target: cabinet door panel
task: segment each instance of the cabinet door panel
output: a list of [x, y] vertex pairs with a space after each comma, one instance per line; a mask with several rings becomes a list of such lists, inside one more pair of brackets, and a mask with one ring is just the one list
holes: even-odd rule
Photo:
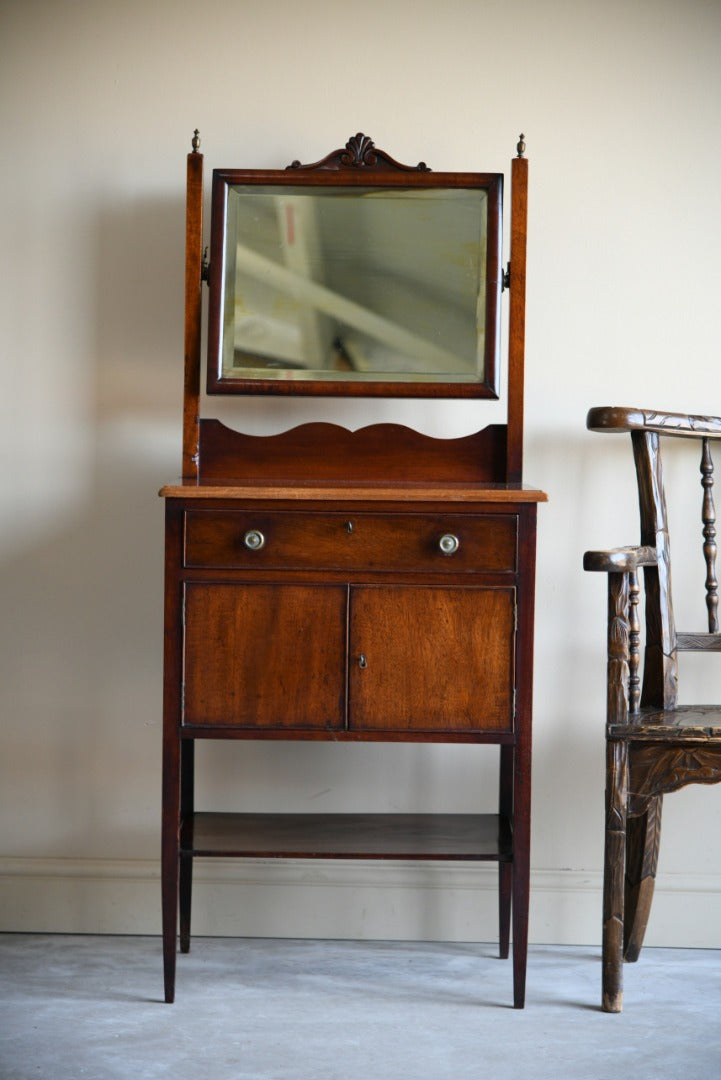
[[344, 727], [345, 649], [347, 591], [345, 587], [187, 583], [185, 590], [183, 723], [187, 724], [255, 728], [335, 729]]
[[351, 589], [349, 680], [349, 727], [355, 730], [401, 731], [427, 731], [512, 730], [513, 719], [515, 592], [513, 588], [378, 587], [366, 586]]

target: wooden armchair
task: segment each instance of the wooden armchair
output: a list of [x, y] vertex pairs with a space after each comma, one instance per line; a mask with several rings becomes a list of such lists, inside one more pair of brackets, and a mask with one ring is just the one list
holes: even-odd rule
[[[678, 653], [682, 651], [721, 652], [718, 613], [718, 587], [715, 568], [716, 539], [711, 442], [721, 438], [721, 419], [623, 408], [592, 408], [586, 426], [593, 431], [631, 434], [638, 484], [641, 525], [641, 545], [585, 553], [584, 569], [608, 573], [607, 761], [603, 922], [603, 1011], [622, 1011], [622, 959], [635, 962], [641, 950], [652, 899], [658, 854], [662, 796], [691, 783], [714, 783], [721, 780], [721, 706], [678, 706]], [[660, 446], [661, 437], [696, 439], [701, 443], [702, 531], [706, 573], [707, 632], [681, 633], [675, 629], [671, 592], [671, 561]], [[639, 612], [640, 568], [644, 569], [645, 621], [643, 632]], [[644, 657], [643, 679], [639, 676], [642, 644]]]

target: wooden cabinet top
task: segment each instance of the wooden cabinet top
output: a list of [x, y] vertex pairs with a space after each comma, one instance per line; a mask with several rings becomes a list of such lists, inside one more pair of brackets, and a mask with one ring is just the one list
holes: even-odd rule
[[548, 501], [546, 493], [531, 486], [520, 484], [457, 484], [429, 485], [420, 483], [407, 485], [357, 484], [322, 486], [315, 484], [269, 484], [265, 482], [233, 484], [220, 481], [206, 482], [185, 479], [165, 485], [159, 493], [162, 497], [204, 500], [220, 499], [336, 502], [383, 502], [392, 501], [396, 503], [495, 503], [499, 504], [536, 503]]

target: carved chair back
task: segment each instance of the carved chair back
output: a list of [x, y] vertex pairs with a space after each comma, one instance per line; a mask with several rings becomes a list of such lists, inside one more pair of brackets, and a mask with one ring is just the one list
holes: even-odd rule
[[[628, 572], [628, 679], [627, 716], [633, 717], [643, 707], [671, 710], [676, 708], [678, 699], [678, 652], [721, 651], [721, 636], [719, 632], [716, 527], [716, 515], [713, 495], [714, 471], [711, 443], [721, 437], [721, 420], [709, 417], [604, 407], [590, 410], [586, 425], [593, 431], [630, 433], [637, 475], [641, 533], [639, 547], [617, 550], [618, 555], [626, 557], [626, 567], [619, 563], [618, 570]], [[705, 566], [705, 596], [707, 612], [707, 629], [701, 632], [678, 632], [675, 625], [671, 584], [671, 547], [660, 441], [666, 438], [694, 439], [699, 443], [700, 493], [700, 528]], [[639, 567], [644, 569], [646, 631], [642, 685], [640, 675]], [[617, 714], [616, 721], [624, 719]]]
[[[633, 962], [639, 956], [651, 907], [658, 858], [662, 797], [691, 783], [711, 784], [721, 781], [721, 706], [678, 705], [678, 653], [721, 651], [719, 627], [712, 441], [721, 438], [721, 419], [620, 408], [592, 408], [586, 422], [590, 430], [631, 434], [637, 475], [641, 525], [640, 545], [585, 553], [584, 568], [608, 574], [606, 777], [606, 812], [603, 923], [603, 1010], [618, 1013], [622, 1007], [622, 958]], [[676, 631], [672, 600], [669, 525], [660, 446], [665, 437], [697, 440], [700, 445], [700, 528], [705, 566], [706, 631], [689, 633]], [[646, 620], [643, 681], [640, 677], [641, 630], [639, 570], [644, 570]]]

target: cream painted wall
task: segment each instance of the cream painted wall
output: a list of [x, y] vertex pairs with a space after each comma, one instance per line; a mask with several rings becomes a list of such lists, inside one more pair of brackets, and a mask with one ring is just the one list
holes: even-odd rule
[[[313, 161], [361, 129], [397, 158], [452, 169], [506, 170], [520, 130], [526, 133], [531, 172], [526, 477], [550, 493], [540, 513], [535, 744], [532, 936], [535, 941], [599, 941], [602, 844], [605, 583], [580, 570], [584, 548], [634, 541], [637, 535], [629, 448], [586, 433], [583, 417], [591, 404], [620, 403], [721, 414], [717, 369], [721, 319], [721, 226], [717, 189], [721, 166], [721, 6], [713, 0], [487, 0], [372, 0], [349, 6], [320, 0], [245, 2], [27, 0], [0, 4], [0, 130], [5, 148], [0, 178], [3, 475], [0, 487], [0, 842], [0, 928], [158, 932], [162, 516], [156, 489], [180, 469], [184, 161], [193, 127], [200, 127], [207, 166], [283, 166], [294, 156]], [[494, 938], [493, 879], [474, 869], [216, 865], [199, 870], [196, 929], [205, 932]], [[280, 745], [202, 746], [200, 797], [243, 808], [484, 808], [493, 802], [490, 753], [474, 748]], [[649, 941], [721, 946], [721, 838], [713, 817], [721, 808], [721, 789], [688, 789], [668, 801], [658, 894]], [[309, 418], [340, 418], [351, 426], [390, 417], [439, 434], [456, 434], [486, 422], [469, 406], [251, 400], [241, 424], [248, 430], [279, 430]], [[713, 699], [721, 685], [692, 670], [689, 693]], [[697, 531], [697, 496], [678, 513]], [[678, 578], [679, 605], [684, 611], [692, 579]]]

